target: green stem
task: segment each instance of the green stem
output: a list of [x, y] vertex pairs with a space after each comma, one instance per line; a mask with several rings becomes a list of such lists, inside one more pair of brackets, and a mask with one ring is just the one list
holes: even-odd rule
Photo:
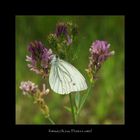
[[69, 97], [71, 106], [72, 114], [73, 124], [76, 124], [75, 115], [74, 111], [74, 107], [72, 103], [72, 97], [70, 92]]
[[50, 115], [49, 117], [46, 118], [52, 123], [50, 124], [55, 124], [55, 122], [51, 119]]
[[87, 93], [86, 94], [83, 98], [79, 108], [77, 112], [77, 114], [79, 114], [81, 110], [85, 103], [85, 102], [90, 94], [90, 91], [92, 87], [93, 83], [91, 83]]

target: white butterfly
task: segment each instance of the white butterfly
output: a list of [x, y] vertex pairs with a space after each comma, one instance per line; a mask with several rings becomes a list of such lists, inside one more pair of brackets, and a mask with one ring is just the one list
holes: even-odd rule
[[51, 68], [49, 77], [49, 81], [51, 89], [55, 92], [59, 94], [68, 94], [75, 91], [80, 91], [85, 90], [87, 89], [87, 85], [84, 77], [83, 76], [74, 66], [63, 60], [62, 60], [55, 55], [54, 55], [52, 60], [51, 63]]

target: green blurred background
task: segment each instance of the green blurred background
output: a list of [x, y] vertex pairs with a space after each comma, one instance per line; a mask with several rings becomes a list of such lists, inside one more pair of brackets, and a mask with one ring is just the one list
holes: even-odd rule
[[[71, 21], [77, 24], [79, 28], [78, 41], [77, 45], [72, 47], [79, 48], [77, 55], [78, 59], [75, 63], [76, 68], [78, 68], [87, 80], [87, 76], [85, 70], [88, 66], [89, 48], [94, 40], [104, 40], [108, 41], [111, 45], [110, 49], [115, 51], [115, 55], [109, 58], [102, 66], [98, 74], [99, 78], [95, 84], [93, 91], [93, 93], [86, 103], [80, 114], [78, 122], [80, 124], [124, 124], [124, 85], [124, 16], [16, 16], [16, 80], [16, 124], [49, 124], [48, 120], [44, 118], [37, 105], [33, 103], [32, 99], [30, 97], [24, 96], [19, 88], [20, 82], [23, 81], [30, 80], [40, 85], [43, 81], [40, 76], [29, 70], [27, 66], [27, 62], [25, 60], [27, 53], [28, 55], [27, 47], [30, 42], [35, 40], [39, 40], [46, 44], [47, 42], [47, 37], [49, 33], [54, 33], [55, 29], [56, 23], [61, 22], [66, 22]], [[58, 94], [49, 94], [45, 99], [50, 110], [50, 113], [54, 121], [58, 124], [71, 124], [72, 122], [71, 114], [64, 109], [64, 106], [69, 106], [69, 99], [67, 95], [62, 96]]]

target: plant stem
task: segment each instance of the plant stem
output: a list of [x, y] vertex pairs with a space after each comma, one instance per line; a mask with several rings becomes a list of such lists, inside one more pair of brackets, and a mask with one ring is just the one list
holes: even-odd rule
[[73, 103], [72, 102], [72, 97], [70, 92], [69, 97], [71, 106], [72, 114], [73, 124], [76, 124], [75, 116]]
[[87, 93], [86, 94], [83, 98], [79, 108], [77, 112], [77, 116], [79, 114], [81, 110], [85, 103], [85, 101], [86, 101], [88, 96], [89, 96], [91, 88], [92, 88], [93, 83], [91, 83]]
[[52, 123], [50, 124], [55, 124], [55, 122], [51, 119], [50, 115], [49, 117], [46, 118]]

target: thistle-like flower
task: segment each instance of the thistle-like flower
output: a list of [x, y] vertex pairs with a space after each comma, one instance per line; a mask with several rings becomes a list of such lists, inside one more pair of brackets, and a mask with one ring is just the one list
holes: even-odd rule
[[100, 68], [102, 64], [108, 57], [112, 56], [112, 55], [116, 52], [112, 51], [109, 50], [110, 44], [109, 44], [105, 41], [96, 40], [96, 41], [92, 43], [92, 45], [89, 50], [90, 54], [89, 61], [89, 63], [87, 71], [91, 75], [93, 76]]
[[30, 69], [31, 70], [37, 73], [38, 74], [42, 74], [40, 75], [47, 76], [48, 74], [49, 68], [50, 68], [49, 66], [52, 59], [52, 51], [51, 49], [47, 49], [40, 41], [33, 41], [35, 42], [31, 42], [28, 47], [28, 51], [32, 54], [30, 56], [26, 56], [26, 61], [30, 62], [32, 64], [28, 64], [28, 66]]

